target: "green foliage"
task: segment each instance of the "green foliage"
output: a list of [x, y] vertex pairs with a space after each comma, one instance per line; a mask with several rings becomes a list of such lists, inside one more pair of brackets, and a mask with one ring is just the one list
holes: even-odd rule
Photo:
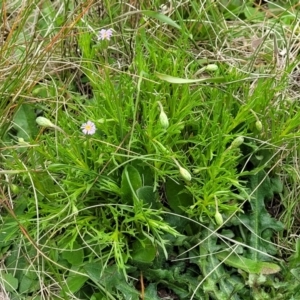
[[[298, 31], [296, 7], [298, 2], [259, 3], [255, 1], [230, 0], [214, 1], [137, 1], [129, 6], [117, 1], [54, 1], [17, 2], [2, 1], [1, 18], [7, 31], [0, 40], [1, 101], [0, 106], [1, 167], [0, 286], [13, 299], [77, 299], [86, 300], [113, 299], [258, 299], [299, 299], [300, 258], [297, 224], [299, 174], [297, 161], [300, 112], [294, 91], [299, 88], [290, 75], [298, 68], [294, 46]], [[89, 120], [96, 125], [96, 134], [85, 135], [80, 127]], [[105, 40], [98, 39], [98, 31], [112, 28], [112, 38]], [[42, 116], [48, 119], [48, 127], [37, 126], [36, 119]]]
[[26, 141], [31, 140], [35, 138], [37, 134], [37, 127], [35, 123], [35, 115], [33, 106], [28, 104], [22, 104], [19, 109], [16, 113], [14, 117], [14, 127], [17, 132], [16, 136], [25, 140]]
[[280, 182], [277, 178], [272, 180], [265, 172], [261, 171], [255, 175], [251, 175], [249, 184], [252, 196], [250, 200], [251, 210], [251, 215], [246, 214], [240, 217], [241, 223], [251, 232], [246, 242], [256, 250], [251, 253], [251, 258], [256, 261], [260, 259], [260, 258], [265, 259], [264, 252], [273, 255], [277, 254], [277, 249], [275, 245], [273, 245], [271, 239], [273, 235], [273, 232], [279, 232], [284, 229], [284, 225], [270, 216], [265, 207], [265, 202], [273, 198], [275, 193], [280, 194], [282, 191], [282, 186]]
[[142, 187], [142, 180], [138, 171], [138, 170], [133, 167], [129, 165], [127, 166], [126, 166], [122, 175], [121, 189], [122, 193], [122, 199], [123, 203], [128, 204], [126, 203], [132, 204], [137, 201], [139, 201], [136, 194], [137, 190]]
[[186, 208], [193, 204], [193, 200], [191, 195], [188, 191], [183, 184], [179, 184], [171, 180], [167, 180], [166, 185], [166, 195], [168, 202], [168, 203], [172, 210], [173, 211], [177, 213], [182, 213], [183, 210], [184, 212], [184, 208]]

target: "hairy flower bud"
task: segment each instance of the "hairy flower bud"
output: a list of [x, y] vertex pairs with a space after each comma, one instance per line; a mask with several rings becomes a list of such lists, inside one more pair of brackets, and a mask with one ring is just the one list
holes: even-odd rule
[[169, 126], [169, 121], [167, 116], [163, 110], [162, 110], [159, 117], [160, 121], [161, 124], [164, 129], [167, 129]]
[[184, 169], [186, 168], [179, 167], [179, 171], [183, 179], [187, 181], [191, 181], [192, 177], [188, 170]]
[[65, 134], [66, 134], [62, 129], [54, 124], [48, 119], [44, 117], [40, 117], [42, 116], [36, 118], [36, 123], [41, 126], [55, 129]]
[[263, 128], [261, 121], [257, 120], [255, 124], [256, 128], [259, 132], [262, 131], [262, 126]]
[[243, 144], [244, 140], [245, 139], [241, 136], [240, 136], [236, 138], [235, 138], [231, 144], [231, 146], [229, 147], [233, 148], [237, 148], [241, 145]]
[[16, 194], [19, 192], [19, 187], [18, 186], [14, 184], [10, 184], [11, 191]]
[[159, 119], [161, 124], [164, 129], [167, 129], [169, 126], [169, 121], [167, 116], [160, 101], [157, 101], [158, 104], [161, 112], [160, 113]]
[[44, 117], [39, 116], [39, 117], [36, 118], [36, 123], [41, 126], [46, 127], [56, 127], [50, 120]]
[[217, 71], [218, 70], [218, 66], [215, 64], [208, 64], [205, 68], [205, 70], [210, 71]]
[[217, 210], [214, 217], [215, 217], [215, 222], [216, 220], [217, 225], [221, 226], [223, 223], [223, 218], [220, 212]]
[[78, 209], [73, 203], [72, 205], [72, 212], [74, 215], [75, 216], [79, 215], [78, 214]]

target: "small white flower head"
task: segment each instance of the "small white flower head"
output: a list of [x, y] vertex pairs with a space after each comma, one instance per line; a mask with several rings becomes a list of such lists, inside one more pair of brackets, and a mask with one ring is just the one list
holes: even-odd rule
[[110, 39], [113, 34], [113, 33], [112, 29], [101, 29], [98, 34], [98, 40], [110, 40]]
[[83, 133], [87, 135], [92, 135], [96, 132], [96, 128], [95, 124], [91, 121], [88, 121], [82, 125], [81, 128]]

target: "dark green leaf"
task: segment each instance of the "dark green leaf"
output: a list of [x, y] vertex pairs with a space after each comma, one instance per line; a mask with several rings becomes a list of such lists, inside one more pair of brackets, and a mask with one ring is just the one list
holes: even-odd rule
[[32, 292], [38, 289], [39, 284], [37, 274], [34, 272], [27, 272], [22, 278], [20, 281], [19, 290], [20, 293], [27, 293]]
[[71, 250], [64, 250], [62, 254], [62, 257], [68, 261], [71, 265], [78, 266], [82, 264], [84, 257], [84, 253], [82, 248], [77, 242], [73, 243], [73, 246]]
[[89, 278], [86, 276], [84, 276], [76, 274], [72, 274], [67, 278], [66, 283], [67, 288], [65, 288], [65, 291], [68, 292], [75, 293], [80, 290], [80, 289]]
[[178, 213], [182, 213], [183, 211], [181, 207], [186, 208], [187, 208], [193, 204], [193, 199], [191, 195], [186, 189], [184, 185], [177, 184], [177, 183], [171, 180], [167, 180], [166, 185], [166, 194], [168, 202], [168, 203], [174, 212]]
[[138, 300], [139, 298], [139, 293], [130, 283], [126, 281], [124, 274], [119, 271], [117, 265], [107, 267], [104, 271], [103, 275], [101, 278], [101, 283], [105, 288], [107, 290], [111, 293], [116, 290], [123, 295], [122, 299], [129, 300]]
[[136, 193], [138, 198], [143, 201], [143, 203], [152, 208], [157, 209], [161, 207], [160, 202], [157, 201], [157, 193], [153, 191], [153, 187], [149, 186], [144, 186], [140, 188], [136, 191]]
[[132, 259], [137, 262], [144, 263], [150, 263], [155, 259], [156, 253], [156, 248], [151, 242], [149, 239], [147, 239], [140, 241], [141, 240], [137, 240], [133, 243], [132, 247], [133, 251], [131, 255]]
[[84, 265], [84, 269], [88, 275], [89, 275], [90, 279], [96, 282], [100, 282], [100, 280], [103, 270], [103, 264], [101, 263], [88, 263]]
[[14, 117], [14, 128], [18, 131], [17, 135], [18, 137], [28, 141], [30, 139], [34, 139], [37, 134], [38, 130], [37, 125], [35, 121], [36, 117], [33, 106], [28, 104], [22, 104], [17, 112]]
[[12, 292], [16, 290], [18, 286], [18, 279], [15, 278], [12, 274], [8, 273], [5, 273], [1, 275], [2, 279], [1, 281], [4, 283], [4, 287], [7, 292]]
[[127, 165], [124, 170], [122, 174], [121, 190], [123, 203], [129, 204], [133, 204], [133, 199], [136, 199], [136, 191], [140, 188], [142, 187], [142, 180], [140, 175], [136, 168], [132, 167], [134, 166]]
[[[250, 177], [250, 188], [253, 192], [250, 202], [252, 213], [251, 214], [243, 215], [239, 218], [250, 228], [251, 228], [250, 237], [247, 243], [255, 249], [274, 255], [277, 253], [277, 248], [271, 244], [271, 240], [272, 232], [277, 232], [281, 231], [285, 228], [282, 223], [272, 218], [267, 211], [265, 207], [265, 200], [273, 199], [274, 193], [278, 193], [283, 186], [278, 183], [278, 179], [272, 181], [268, 175], [263, 171], [260, 172]], [[265, 260], [267, 257], [257, 251], [251, 251], [251, 257], [254, 261]]]

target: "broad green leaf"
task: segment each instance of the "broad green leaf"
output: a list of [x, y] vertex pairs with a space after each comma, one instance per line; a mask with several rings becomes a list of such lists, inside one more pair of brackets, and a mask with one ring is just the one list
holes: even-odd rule
[[294, 276], [297, 281], [300, 281], [300, 268], [298, 267], [299, 268], [294, 268], [290, 270], [291, 274]]
[[244, 13], [247, 19], [251, 21], [255, 20], [258, 21], [263, 21], [265, 17], [265, 14], [261, 12], [258, 8], [253, 7], [249, 5], [247, 5], [246, 7], [245, 5]]
[[[282, 188], [277, 179], [272, 181], [269, 176], [263, 171], [261, 171], [250, 177], [250, 188], [253, 192], [250, 202], [252, 212], [249, 214], [241, 215], [240, 220], [244, 223], [246, 227], [251, 229], [250, 234], [249, 232], [247, 243], [253, 248], [272, 255], [276, 254], [278, 250], [271, 242], [271, 238], [274, 232], [281, 232], [284, 228], [282, 223], [271, 217], [265, 207], [265, 201], [272, 199], [274, 193], [280, 193]], [[265, 256], [257, 251], [251, 251], [251, 258], [255, 261], [261, 261], [265, 260]]]
[[[183, 274], [180, 274], [179, 269], [173, 268], [174, 269], [168, 268], [164, 269], [154, 269], [144, 270], [145, 274], [147, 274], [152, 278], [154, 282], [158, 282], [167, 283], [168, 288], [172, 290], [181, 298], [178, 299], [190, 299], [188, 298], [189, 294], [189, 291], [188, 286], [190, 285], [191, 281], [191, 276]], [[195, 289], [195, 286], [191, 287]]]
[[32, 292], [38, 289], [39, 284], [37, 275], [35, 272], [31, 271], [32, 272], [27, 272], [22, 278], [20, 281], [19, 290], [20, 293], [27, 293]]
[[166, 74], [162, 74], [157, 72], [155, 72], [155, 75], [162, 80], [172, 83], [177, 84], [187, 84], [192, 83], [209, 82], [216, 83], [225, 82], [225, 78], [223, 77], [217, 77], [211, 78], [211, 77], [196, 79], [187, 79], [176, 77], [171, 76]]
[[4, 287], [7, 292], [12, 292], [16, 290], [18, 286], [18, 279], [13, 276], [13, 275], [9, 273], [7, 273], [0, 275], [2, 276], [2, 280], [0, 280], [4, 283]]
[[154, 18], [160, 21], [176, 28], [180, 30], [181, 30], [181, 28], [177, 23], [167, 16], [163, 14], [153, 11], [142, 11], [143, 14], [149, 17]]
[[166, 194], [169, 206], [171, 207], [174, 212], [178, 213], [182, 213], [183, 209], [180, 207], [187, 208], [193, 204], [193, 199], [191, 195], [186, 189], [184, 185], [177, 184], [177, 183], [171, 180], [167, 180], [166, 185]]
[[72, 265], [77, 266], [81, 265], [83, 261], [84, 257], [84, 253], [82, 247], [76, 242], [73, 243], [73, 248], [69, 250], [69, 249], [63, 251], [62, 256], [65, 259]]
[[132, 300], [138, 300], [139, 298], [139, 293], [130, 283], [126, 281], [124, 274], [119, 271], [117, 266], [116, 264], [111, 266], [106, 267], [100, 280], [101, 286], [102, 284], [105, 289], [105, 290], [112, 294], [118, 292], [118, 294], [122, 293], [122, 298], [119, 299]]
[[99, 282], [102, 274], [103, 268], [103, 264], [101, 263], [88, 263], [84, 265], [84, 269], [89, 276], [91, 280], [95, 282]]
[[[20, 252], [20, 247], [18, 243], [13, 243], [10, 249], [11, 253], [6, 259], [5, 261], [5, 265], [8, 270], [10, 270], [9, 272], [18, 280], [18, 284], [22, 279], [24, 275], [24, 270], [28, 270], [29, 268], [29, 264], [28, 259], [24, 255], [20, 255], [19, 250]], [[33, 258], [36, 254], [36, 250], [30, 245], [29, 244], [26, 248], [27, 254], [32, 256]]]
[[[211, 291], [215, 296], [216, 299], [225, 299], [240, 300], [239, 296], [237, 295], [237, 291], [244, 287], [244, 283], [238, 278], [228, 276], [228, 271], [225, 267], [225, 264], [220, 264], [220, 261], [215, 253], [219, 253], [222, 246], [219, 242], [217, 236], [211, 235], [211, 231], [206, 229], [201, 230], [200, 240], [203, 240], [200, 247], [200, 258], [198, 264], [201, 271], [204, 277], [209, 276], [209, 280], [204, 282], [203, 287], [204, 292], [207, 293]], [[214, 270], [213, 274], [210, 270]]]
[[19, 227], [17, 221], [16, 221], [12, 218], [8, 217], [4, 220], [6, 221], [2, 223], [0, 233], [0, 250], [8, 245], [12, 244], [12, 241], [18, 236], [19, 232]]
[[157, 284], [153, 283], [150, 283], [145, 289], [145, 300], [160, 300], [163, 298], [159, 297], [158, 298], [157, 289]]
[[149, 239], [146, 239], [142, 241], [138, 240], [135, 241], [132, 246], [133, 251], [131, 255], [132, 259], [137, 262], [144, 263], [151, 263], [155, 259], [156, 253], [156, 248], [151, 242]]
[[137, 169], [132, 166], [128, 165], [127, 165], [124, 170], [122, 174], [121, 188], [122, 196], [123, 203], [129, 204], [133, 204], [133, 199], [136, 199], [136, 191], [140, 188], [142, 187], [142, 180], [140, 175]]
[[143, 186], [136, 191], [137, 197], [141, 200], [143, 200], [144, 204], [146, 204], [152, 208], [157, 209], [161, 207], [160, 202], [157, 201], [157, 193], [153, 191], [153, 187], [149, 186]]
[[36, 117], [34, 110], [34, 106], [27, 104], [22, 104], [17, 112], [14, 117], [14, 127], [17, 131], [18, 133], [17, 134], [18, 138], [23, 138], [25, 141], [36, 137], [38, 130], [37, 125], [35, 121]]
[[290, 256], [289, 261], [290, 262], [289, 264], [291, 268], [297, 267], [300, 266], [300, 239], [298, 238], [295, 243], [295, 252]]
[[76, 274], [69, 276], [66, 281], [67, 288], [65, 288], [66, 292], [70, 292], [75, 293], [80, 290], [80, 289], [85, 283], [89, 278], [87, 277], [89, 276], [84, 276]]
[[243, 270], [248, 273], [263, 274], [272, 274], [277, 273], [280, 271], [280, 267], [277, 265], [273, 263], [268, 262], [256, 261], [246, 258], [243, 257], [234, 253], [233, 252], [230, 256], [227, 251], [223, 251], [223, 252], [216, 253], [216, 255], [220, 260], [224, 260], [224, 263], [230, 266]]

